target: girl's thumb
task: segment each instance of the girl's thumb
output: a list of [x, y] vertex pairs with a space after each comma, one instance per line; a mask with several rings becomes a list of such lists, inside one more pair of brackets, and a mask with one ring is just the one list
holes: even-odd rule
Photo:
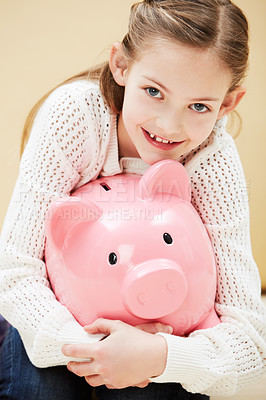
[[86, 326], [84, 326], [84, 329], [87, 333], [92, 334], [96, 334], [100, 333], [105, 335], [106, 336], [110, 334], [111, 333], [113, 321], [106, 319], [101, 318], [96, 320], [91, 324]]

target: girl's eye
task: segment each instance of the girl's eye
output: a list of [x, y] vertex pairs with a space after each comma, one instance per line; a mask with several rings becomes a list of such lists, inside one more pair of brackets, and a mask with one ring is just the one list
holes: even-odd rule
[[155, 88], [151, 87], [150, 87], [146, 89], [147, 93], [152, 97], [158, 98], [162, 98], [162, 96], [159, 90]]
[[209, 108], [203, 104], [199, 103], [194, 103], [196, 104], [193, 104], [189, 107], [192, 109], [197, 112], [202, 113], [210, 110], [209, 109]]

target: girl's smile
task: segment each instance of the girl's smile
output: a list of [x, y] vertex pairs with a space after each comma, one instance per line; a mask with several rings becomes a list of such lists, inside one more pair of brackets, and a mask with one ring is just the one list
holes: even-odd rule
[[158, 149], [165, 150], [170, 150], [184, 142], [182, 141], [176, 142], [166, 139], [165, 139], [150, 132], [142, 128], [144, 136], [147, 140], [150, 143]]
[[131, 64], [127, 64], [118, 45], [113, 52], [114, 56], [110, 60], [110, 64], [117, 67], [113, 71], [114, 78], [121, 86], [125, 86], [125, 90], [123, 107], [118, 119], [118, 136], [120, 157], [140, 157], [149, 164], [167, 158], [176, 159], [195, 148], [205, 140], [211, 133], [217, 119], [222, 117], [236, 104], [236, 92], [227, 93], [231, 83], [231, 74], [210, 51], [204, 51], [164, 41], [152, 48], [144, 50], [140, 59]]

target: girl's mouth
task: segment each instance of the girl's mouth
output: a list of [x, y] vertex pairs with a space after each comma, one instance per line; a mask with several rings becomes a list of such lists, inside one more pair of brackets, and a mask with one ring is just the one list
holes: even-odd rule
[[167, 140], [153, 134], [147, 131], [143, 128], [141, 128], [147, 141], [158, 148], [162, 150], [170, 150], [176, 147], [182, 143], [185, 141], [176, 142]]

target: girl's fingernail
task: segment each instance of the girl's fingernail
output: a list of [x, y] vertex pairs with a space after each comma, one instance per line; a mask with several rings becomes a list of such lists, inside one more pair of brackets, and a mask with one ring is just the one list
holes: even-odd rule
[[168, 326], [167, 329], [167, 333], [172, 334], [173, 333], [173, 329], [172, 326]]
[[62, 351], [64, 355], [68, 355], [69, 351], [69, 346], [68, 345], [64, 345], [62, 348]]

